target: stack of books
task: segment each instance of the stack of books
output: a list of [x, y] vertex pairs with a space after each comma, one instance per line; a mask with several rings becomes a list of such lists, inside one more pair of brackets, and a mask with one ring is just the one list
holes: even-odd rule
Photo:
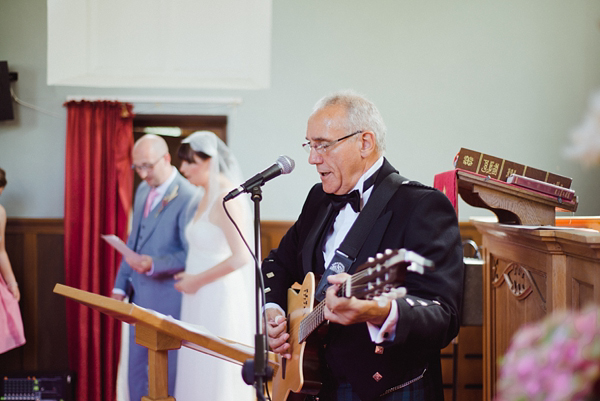
[[571, 178], [552, 173], [504, 159], [474, 151], [469, 149], [461, 148], [455, 160], [455, 168], [481, 175], [536, 192], [555, 197], [560, 200], [572, 201], [575, 197], [575, 191], [570, 188], [572, 182]]

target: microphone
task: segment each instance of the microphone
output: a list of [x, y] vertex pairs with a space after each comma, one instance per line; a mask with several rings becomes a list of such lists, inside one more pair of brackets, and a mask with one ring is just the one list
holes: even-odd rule
[[293, 171], [295, 163], [292, 159], [287, 156], [281, 155], [273, 165], [252, 177], [235, 189], [231, 191], [224, 197], [224, 201], [228, 201], [236, 197], [243, 192], [250, 192], [253, 188], [264, 185], [268, 181], [282, 174], [287, 174]]

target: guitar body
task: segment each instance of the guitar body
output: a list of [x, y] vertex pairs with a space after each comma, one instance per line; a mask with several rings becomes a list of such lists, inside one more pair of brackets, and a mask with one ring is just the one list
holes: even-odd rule
[[290, 336], [288, 341], [291, 347], [291, 359], [287, 360], [278, 355], [280, 364], [273, 380], [273, 401], [294, 401], [303, 400], [306, 395], [316, 395], [322, 386], [319, 380], [319, 342], [313, 334], [305, 341], [298, 343], [298, 331], [300, 323], [306, 318], [313, 309], [314, 305], [315, 277], [313, 273], [308, 273], [299, 291], [288, 289], [288, 332]]
[[[314, 306], [315, 278], [314, 273], [308, 273], [299, 291], [288, 290], [288, 309], [287, 323], [291, 357], [290, 361], [277, 355], [279, 366], [273, 380], [273, 401], [300, 401], [305, 399], [307, 395], [317, 395], [321, 388], [320, 351], [323, 346], [317, 330], [324, 322], [324, 301]], [[403, 284], [405, 276], [408, 271], [424, 274], [424, 267], [434, 267], [432, 262], [411, 251], [401, 250], [386, 250], [356, 269], [356, 273], [349, 277], [347, 282], [341, 285], [337, 293], [339, 297], [375, 300], [379, 302], [385, 302], [406, 295], [406, 288], [396, 286]]]

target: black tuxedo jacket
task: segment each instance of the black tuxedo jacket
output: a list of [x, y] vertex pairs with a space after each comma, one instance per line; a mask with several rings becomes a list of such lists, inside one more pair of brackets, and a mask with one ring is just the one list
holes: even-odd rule
[[[406, 248], [434, 261], [435, 268], [422, 274], [407, 274], [405, 282], [407, 297], [397, 300], [399, 316], [394, 340], [383, 342], [383, 353], [371, 340], [365, 323], [346, 326], [331, 324], [326, 339], [325, 358], [333, 379], [346, 380], [350, 382], [354, 391], [365, 401], [375, 399], [386, 391], [417, 377], [426, 370], [427, 385], [436, 387], [441, 398], [442, 387], [438, 352], [458, 334], [464, 270], [461, 240], [454, 208], [444, 194], [430, 187], [406, 180], [399, 188], [380, 214], [349, 272], [351, 274], [371, 256], [388, 249]], [[285, 310], [287, 305], [287, 289], [295, 282], [301, 283], [308, 272], [323, 272], [323, 266], [316, 266], [316, 246], [324, 226], [325, 212], [329, 203], [320, 183], [310, 190], [298, 220], [283, 237], [279, 247], [271, 252], [262, 267], [265, 284], [271, 290], [266, 294], [267, 302], [275, 302]], [[375, 182], [375, 190], [385, 177], [397, 171], [385, 160]]]

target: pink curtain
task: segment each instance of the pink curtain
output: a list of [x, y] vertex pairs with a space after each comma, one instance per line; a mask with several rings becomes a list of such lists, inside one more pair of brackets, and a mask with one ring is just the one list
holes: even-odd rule
[[[126, 241], [128, 219], [133, 191], [133, 173], [130, 168], [133, 143], [133, 120], [132, 105], [115, 102], [67, 102], [66, 172], [65, 177], [65, 277], [66, 285], [106, 296], [110, 295], [121, 257], [100, 238], [101, 234], [114, 234]], [[67, 301], [67, 327], [70, 365], [77, 375], [76, 399], [91, 401], [114, 400], [120, 341], [120, 322], [108, 316], [73, 301]]]

